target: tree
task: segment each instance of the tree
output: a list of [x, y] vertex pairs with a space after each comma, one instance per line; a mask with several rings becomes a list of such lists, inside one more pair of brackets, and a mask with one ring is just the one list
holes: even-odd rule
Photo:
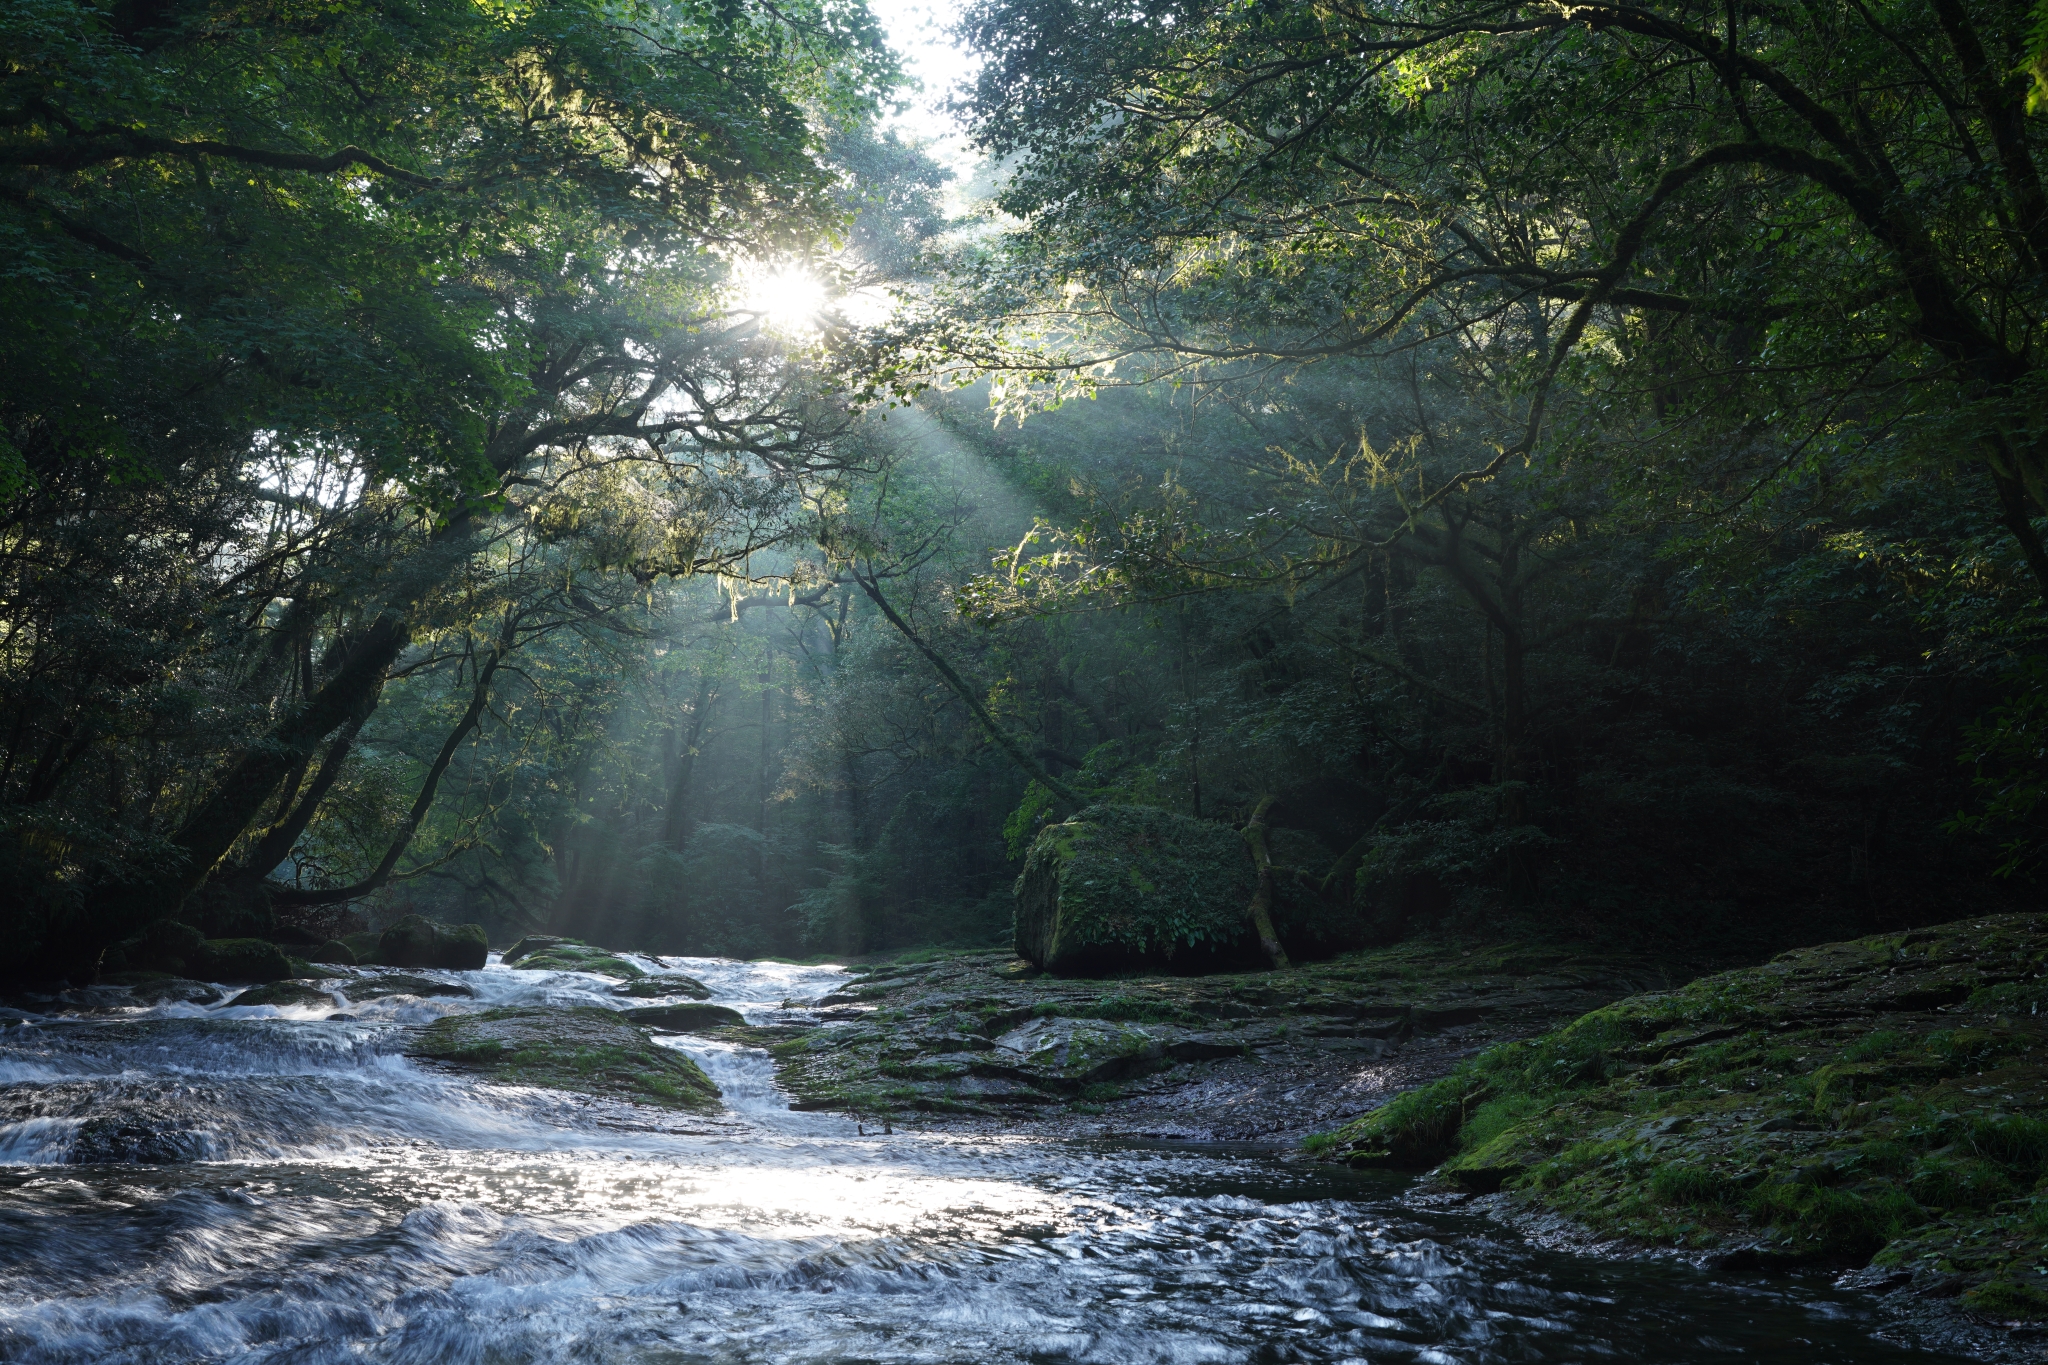
[[892, 69], [858, 7], [603, 6], [278, 9], [179, 5], [111, 9], [51, 0], [9, 10], [5, 38], [17, 56], [0, 86], [0, 228], [10, 328], [0, 398], [0, 561], [6, 572], [7, 859], [30, 894], [14, 949], [75, 973], [105, 944], [207, 884], [247, 884], [237, 850], [253, 831], [276, 828], [323, 752], [338, 767], [400, 662], [507, 520], [559, 508], [575, 472], [638, 455], [649, 505], [671, 520], [610, 569], [650, 577], [712, 568], [762, 539], [840, 410], [807, 387], [781, 344], [727, 311], [719, 293], [732, 255], [797, 246], [830, 232], [840, 214], [823, 132], [869, 109]]
[[[1549, 6], [1448, 0], [1418, 8], [1237, 6], [1190, 0], [1142, 6], [983, 0], [962, 23], [985, 59], [970, 106], [981, 145], [1016, 164], [1000, 203], [1029, 224], [1016, 249], [979, 274], [980, 359], [1044, 374], [1156, 353], [1169, 365], [1367, 353], [1467, 331], [1508, 332], [1519, 343], [1521, 403], [1483, 464], [1453, 472], [1425, 497], [1445, 497], [1534, 453], [1562, 384], [1598, 381], [1600, 404], [1638, 424], [1637, 448], [1661, 460], [1715, 442], [1742, 441], [1779, 469], [1837, 447], [1880, 457], [1895, 444], [1930, 466], [1971, 459], [2041, 591], [2048, 569], [2035, 519], [2048, 509], [2048, 454], [2038, 422], [2048, 208], [2022, 71], [2028, 12], [1954, 0], [1780, 10], [1673, 3]], [[935, 345], [976, 344], [971, 323]]]

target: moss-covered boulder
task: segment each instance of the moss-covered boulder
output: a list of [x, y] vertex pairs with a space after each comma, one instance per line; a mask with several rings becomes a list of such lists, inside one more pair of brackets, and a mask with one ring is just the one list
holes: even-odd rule
[[235, 995], [229, 1003], [233, 1006], [272, 1006], [281, 1008], [304, 1007], [332, 1009], [335, 1003], [331, 994], [308, 983], [294, 980], [283, 980], [255, 987]]
[[1101, 805], [1042, 831], [1032, 846], [1015, 887], [1015, 946], [1018, 954], [1044, 970], [1067, 973], [1166, 965], [1181, 960], [1234, 960], [1254, 946], [1247, 911], [1256, 883], [1255, 867], [1245, 841], [1229, 827], [1150, 808]]
[[205, 940], [193, 964], [199, 973], [213, 980], [229, 983], [261, 983], [285, 980], [295, 975], [293, 965], [281, 948], [263, 939], [241, 938]]
[[744, 1017], [730, 1007], [701, 1003], [637, 1008], [624, 1012], [624, 1017], [638, 1025], [677, 1031], [697, 1031], [745, 1024]]
[[379, 941], [381, 936], [374, 932], [365, 931], [343, 935], [338, 941], [354, 955], [357, 964], [366, 964], [374, 962]]
[[353, 967], [358, 964], [358, 956], [345, 944], [338, 940], [328, 940], [309, 950], [306, 955], [308, 961], [315, 964], [334, 965]]
[[515, 964], [523, 958], [558, 945], [584, 946], [583, 940], [548, 934], [529, 934], [514, 943], [502, 956], [501, 963], [508, 966]]
[[385, 930], [379, 939], [374, 961], [382, 966], [460, 970], [478, 970], [486, 965], [488, 954], [487, 939], [481, 925], [471, 923], [448, 927], [419, 915], [408, 915]]
[[536, 1086], [699, 1113], [716, 1112], [721, 1106], [719, 1090], [690, 1057], [653, 1043], [647, 1033], [613, 1012], [597, 1008], [560, 1009], [513, 1007], [447, 1017], [417, 1032], [408, 1050], [412, 1055], [477, 1070], [496, 1082]]
[[525, 955], [514, 965], [517, 970], [586, 972], [622, 980], [638, 980], [646, 975], [641, 968], [606, 951], [564, 941]]

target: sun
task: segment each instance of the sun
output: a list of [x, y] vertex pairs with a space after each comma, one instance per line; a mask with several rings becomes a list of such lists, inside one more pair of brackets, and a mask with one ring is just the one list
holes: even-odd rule
[[745, 262], [734, 271], [735, 305], [739, 311], [756, 315], [765, 329], [786, 333], [806, 333], [816, 331], [830, 303], [830, 294], [823, 280], [802, 266], [789, 263]]

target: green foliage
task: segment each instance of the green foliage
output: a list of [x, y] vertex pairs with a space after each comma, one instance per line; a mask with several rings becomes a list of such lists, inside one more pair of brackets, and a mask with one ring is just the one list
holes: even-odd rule
[[2048, 735], [2048, 659], [2028, 660], [2010, 679], [2011, 694], [1966, 730], [1961, 761], [1973, 765], [1973, 783], [1982, 804], [1974, 811], [1960, 813], [1947, 824], [1952, 830], [2006, 834], [1997, 875], [2005, 878], [2033, 871], [2039, 866], [2048, 846], [2040, 830], [2048, 813]]

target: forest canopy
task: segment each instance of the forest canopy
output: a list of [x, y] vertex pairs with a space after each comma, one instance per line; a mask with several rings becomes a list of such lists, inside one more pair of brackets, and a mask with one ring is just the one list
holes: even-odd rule
[[980, 63], [956, 104], [982, 161], [960, 180], [887, 122], [902, 78], [859, 3], [27, 1], [0, 15], [0, 734], [0, 872], [8, 974], [91, 979], [164, 922], [306, 944], [410, 913], [665, 952], [806, 955], [1011, 941], [1014, 885], [1040, 831], [1084, 809], [1137, 808], [1248, 832], [1273, 912], [1297, 954], [1450, 929], [1624, 939], [1719, 961], [2036, 898], [2048, 791], [2048, 450], [2041, 20], [2018, 6], [1927, 0], [1809, 6], [977, 2], [958, 30]]

